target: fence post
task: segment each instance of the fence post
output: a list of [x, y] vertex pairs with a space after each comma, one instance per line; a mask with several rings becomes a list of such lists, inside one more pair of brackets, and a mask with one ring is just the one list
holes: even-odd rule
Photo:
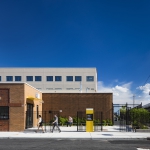
[[102, 120], [103, 116], [103, 112], [101, 112], [101, 132], [103, 129], [103, 123], [102, 125], [103, 118]]
[[78, 130], [78, 110], [77, 112], [77, 132]]
[[44, 117], [45, 115], [45, 133], [46, 131], [46, 110], [45, 113]]

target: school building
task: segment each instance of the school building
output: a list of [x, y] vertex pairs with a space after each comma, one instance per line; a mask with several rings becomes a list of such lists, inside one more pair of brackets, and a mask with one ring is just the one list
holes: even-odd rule
[[[103, 112], [103, 119], [108, 119], [112, 120], [113, 114], [113, 107], [112, 105], [113, 101], [113, 97], [112, 93], [97, 93], [97, 72], [95, 68], [56, 68], [56, 70], [52, 68], [0, 68], [0, 131], [24, 131], [28, 127], [36, 127], [39, 114], [49, 114], [51, 112], [60, 112], [61, 117], [68, 117], [69, 114], [73, 117], [77, 116], [77, 111], [85, 111], [86, 108], [93, 108], [95, 112]], [[45, 119], [46, 122], [49, 122], [49, 117], [47, 115]]]

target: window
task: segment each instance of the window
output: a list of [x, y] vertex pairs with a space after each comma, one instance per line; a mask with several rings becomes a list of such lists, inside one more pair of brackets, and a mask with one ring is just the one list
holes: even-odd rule
[[27, 76], [26, 79], [26, 81], [33, 81], [33, 76]]
[[41, 90], [43, 88], [36, 88], [37, 90]]
[[66, 76], [66, 81], [73, 81], [73, 76]]
[[82, 77], [80, 76], [75, 76], [75, 81], [82, 81]]
[[47, 81], [53, 81], [53, 76], [47, 76]]
[[94, 81], [94, 76], [86, 76], [86, 81]]
[[15, 76], [15, 81], [21, 81], [21, 76]]
[[13, 76], [6, 76], [6, 81], [13, 81]]
[[55, 81], [62, 81], [62, 77], [60, 76], [55, 76]]
[[0, 120], [10, 119], [9, 118], [9, 107], [7, 106], [0, 106]]
[[1, 75], [0, 77], [0, 82], [1, 80]]
[[35, 81], [42, 81], [42, 77], [40, 76], [35, 76]]

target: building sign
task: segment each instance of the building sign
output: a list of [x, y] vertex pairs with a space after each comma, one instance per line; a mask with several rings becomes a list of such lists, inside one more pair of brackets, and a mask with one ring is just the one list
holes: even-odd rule
[[40, 99], [40, 95], [41, 94], [37, 93], [35, 95], [36, 98]]

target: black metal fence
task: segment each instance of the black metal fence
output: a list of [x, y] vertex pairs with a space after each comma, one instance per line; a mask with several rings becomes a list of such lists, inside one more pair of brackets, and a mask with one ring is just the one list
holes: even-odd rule
[[[150, 129], [150, 112], [149, 112], [140, 105], [132, 104], [114, 104], [112, 109], [101, 112], [94, 112], [94, 121], [93, 119], [94, 125], [94, 131], [98, 132], [103, 131], [110, 131], [106, 129], [108, 126], [112, 126], [112, 128], [117, 128], [116, 131], [125, 132], [129, 132], [136, 131], [136, 129]], [[41, 115], [43, 120], [44, 120], [44, 129], [47, 131], [51, 131], [53, 126], [52, 123], [54, 119], [54, 116], [56, 113], [59, 119], [63, 118], [63, 116], [61, 116], [61, 112], [57, 111], [47, 111], [37, 112], [31, 111], [27, 111], [24, 113], [20, 114], [16, 113], [16, 115], [17, 121], [11, 122], [10, 124], [9, 118], [4, 118], [4, 115], [0, 119], [0, 131], [5, 130], [9, 131], [9, 130], [11, 126], [19, 128], [17, 129], [19, 130], [23, 130], [24, 123], [23, 120], [25, 117], [25, 127], [26, 129], [34, 127], [37, 127], [38, 116]], [[86, 131], [86, 112], [84, 111], [77, 111], [77, 116], [73, 117], [74, 123], [73, 121], [73, 125], [77, 127], [77, 131], [82, 131], [82, 132]], [[63, 123], [62, 120], [59, 120], [59, 125], [62, 125], [67, 126], [66, 122]], [[67, 122], [67, 118], [64, 117], [66, 120]], [[2, 116], [2, 112], [1, 115]]]

